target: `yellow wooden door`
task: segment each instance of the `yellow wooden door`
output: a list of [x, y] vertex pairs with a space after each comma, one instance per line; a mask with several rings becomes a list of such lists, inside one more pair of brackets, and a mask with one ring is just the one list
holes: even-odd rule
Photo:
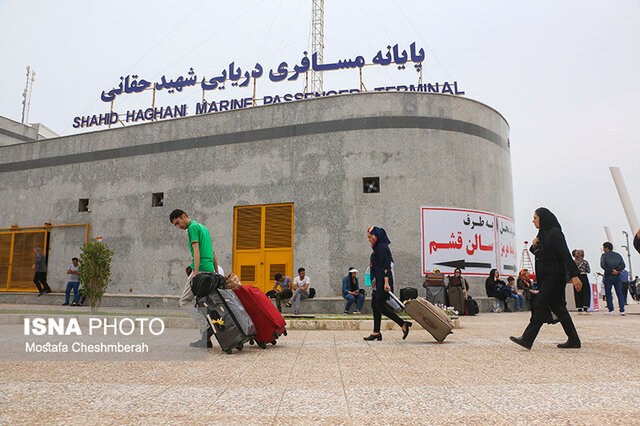
[[233, 270], [239, 275], [240, 281], [244, 284], [251, 284], [266, 292], [273, 287], [275, 273], [291, 276], [293, 271], [293, 204], [278, 204], [276, 205], [264, 205], [235, 207], [234, 216], [234, 239]]
[[11, 291], [37, 291], [33, 279], [34, 273], [32, 269], [35, 258], [34, 249], [39, 246], [47, 256], [47, 231], [43, 230], [17, 230], [0, 233], [0, 290]]

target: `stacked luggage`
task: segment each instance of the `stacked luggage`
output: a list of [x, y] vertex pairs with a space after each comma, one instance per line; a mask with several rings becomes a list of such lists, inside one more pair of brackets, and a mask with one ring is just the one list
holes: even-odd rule
[[426, 299], [433, 304], [447, 305], [447, 292], [445, 284], [445, 276], [436, 270], [432, 273], [427, 275], [423, 284], [426, 290]]
[[225, 278], [215, 273], [203, 273], [194, 277], [191, 283], [192, 292], [197, 296], [196, 304], [199, 308], [204, 309], [213, 334], [223, 351], [230, 354], [233, 349], [242, 350], [245, 343], [255, 343], [264, 350], [269, 342], [275, 345], [277, 340], [282, 334], [286, 335], [286, 323], [284, 319], [264, 293], [256, 287], [242, 285], [236, 275], [232, 273]]

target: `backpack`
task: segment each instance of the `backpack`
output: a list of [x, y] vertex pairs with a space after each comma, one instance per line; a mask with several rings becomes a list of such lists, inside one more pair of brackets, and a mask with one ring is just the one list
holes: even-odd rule
[[207, 296], [214, 292], [216, 288], [224, 289], [226, 285], [226, 281], [225, 277], [214, 272], [208, 272], [206, 273], [200, 273], [193, 278], [191, 282], [191, 290], [196, 297], [198, 298]]

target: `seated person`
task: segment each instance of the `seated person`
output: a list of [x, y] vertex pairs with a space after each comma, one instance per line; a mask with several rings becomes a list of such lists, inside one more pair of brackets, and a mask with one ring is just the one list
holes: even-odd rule
[[342, 281], [342, 296], [347, 301], [344, 312], [347, 315], [351, 306], [355, 302], [357, 302], [355, 314], [360, 314], [363, 303], [365, 298], [364, 294], [360, 291], [358, 279], [356, 275], [358, 271], [353, 267], [351, 267], [347, 276], [344, 277]]
[[524, 299], [523, 295], [519, 293], [515, 283], [515, 279], [512, 277], [508, 277], [507, 287], [509, 288], [510, 293], [511, 297], [515, 299], [515, 311], [522, 311], [523, 309]]
[[511, 293], [509, 289], [503, 281], [499, 279], [499, 273], [496, 269], [492, 269], [490, 272], [488, 277], [485, 282], [485, 287], [486, 293], [488, 297], [493, 297], [499, 300], [504, 302], [505, 307], [504, 311], [508, 312], [512, 311], [507, 307], [506, 300], [510, 295]]
[[532, 281], [531, 281], [529, 273], [527, 269], [520, 270], [519, 276], [517, 280], [517, 289], [522, 291], [524, 295], [525, 300], [529, 301], [532, 312], [535, 305], [535, 300], [538, 290], [534, 288]]
[[306, 274], [305, 268], [298, 268], [298, 276], [294, 278], [293, 285], [293, 294], [289, 302], [284, 306], [290, 307], [294, 304], [294, 314], [297, 315], [299, 314], [300, 303], [302, 299], [305, 299], [309, 297], [309, 292], [310, 282], [309, 278]]
[[[286, 299], [291, 297], [293, 293], [291, 289], [292, 281], [290, 277], [278, 273], [274, 275], [275, 281], [273, 291], [275, 294], [276, 305], [279, 312], [282, 312], [282, 308], [281, 303], [282, 299]], [[278, 287], [281, 289], [278, 292]]]

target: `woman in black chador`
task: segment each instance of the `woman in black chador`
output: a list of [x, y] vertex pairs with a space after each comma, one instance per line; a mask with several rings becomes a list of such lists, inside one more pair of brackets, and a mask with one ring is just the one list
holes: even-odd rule
[[509, 337], [512, 341], [530, 350], [543, 323], [547, 322], [549, 308], [557, 316], [568, 338], [567, 342], [556, 345], [560, 348], [581, 348], [581, 343], [579, 337], [566, 307], [566, 302], [564, 298], [567, 273], [576, 290], [581, 290], [582, 284], [579, 278], [580, 273], [569, 252], [565, 238], [560, 225], [555, 215], [545, 208], [539, 208], [534, 212], [533, 223], [539, 230], [537, 237], [533, 241], [530, 250], [535, 256], [535, 267], [539, 288], [539, 292], [529, 324], [521, 337]]
[[387, 304], [386, 301], [389, 297], [388, 292], [393, 291], [393, 276], [391, 266], [393, 261], [389, 247], [390, 242], [384, 229], [375, 226], [368, 229], [367, 236], [373, 250], [370, 259], [370, 268], [372, 283], [372, 306], [374, 322], [374, 328], [373, 333], [369, 336], [364, 338], [364, 340], [382, 340], [382, 336], [380, 331], [381, 321], [381, 314], [383, 314], [400, 326], [403, 332], [403, 339], [406, 339], [412, 323], [403, 321]]

